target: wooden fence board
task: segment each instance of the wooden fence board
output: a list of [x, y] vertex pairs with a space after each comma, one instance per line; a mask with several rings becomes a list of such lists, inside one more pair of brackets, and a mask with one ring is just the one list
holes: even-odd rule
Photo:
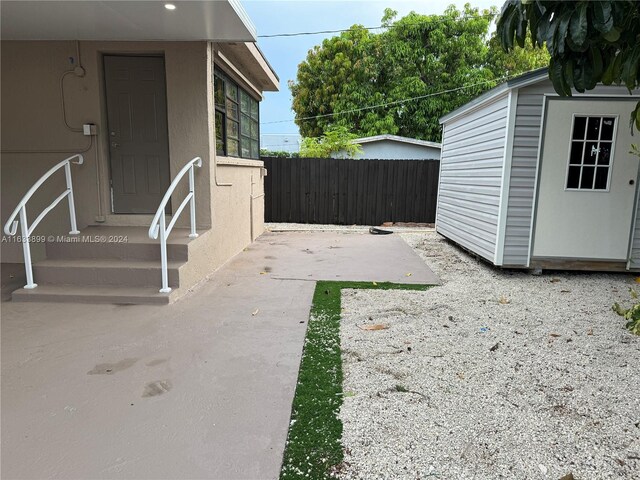
[[273, 222], [379, 225], [385, 222], [404, 222], [431, 223], [435, 221], [439, 168], [439, 160], [371, 160], [261, 157], [269, 174], [265, 178], [265, 221]]

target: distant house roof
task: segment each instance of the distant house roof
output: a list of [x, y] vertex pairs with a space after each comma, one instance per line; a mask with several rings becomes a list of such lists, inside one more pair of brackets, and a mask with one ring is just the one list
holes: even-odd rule
[[379, 135], [354, 139], [353, 142], [359, 144], [368, 143], [386, 140], [399, 142], [434, 148], [441, 148], [441, 144], [439, 143], [422, 140], [406, 137], [394, 135], [386, 134], [382, 134], [384, 135]]
[[489, 102], [500, 95], [510, 90], [539, 82], [548, 78], [548, 70], [546, 67], [540, 69], [534, 70], [513, 78], [499, 85], [484, 93], [455, 110], [444, 116], [439, 119], [441, 124], [446, 122], [476, 107]]

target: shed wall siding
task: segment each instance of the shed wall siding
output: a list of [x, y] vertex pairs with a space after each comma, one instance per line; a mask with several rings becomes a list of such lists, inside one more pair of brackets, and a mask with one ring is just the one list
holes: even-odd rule
[[[534, 194], [539, 143], [542, 125], [542, 113], [545, 93], [555, 95], [552, 84], [548, 79], [530, 86], [523, 87], [519, 90], [515, 122], [511, 171], [511, 182], [508, 196], [503, 265], [508, 266], [527, 266], [528, 262], [531, 228], [534, 200]], [[613, 95], [628, 95], [628, 91], [624, 87], [599, 85], [595, 89], [583, 94], [574, 93], [575, 98], [582, 96]], [[638, 243], [638, 261], [640, 264], [640, 237]]]
[[444, 125], [436, 228], [439, 233], [494, 263], [497, 237], [498, 221], [508, 108], [508, 96], [507, 92], [489, 104], [449, 121]]
[[531, 93], [526, 87], [519, 91], [516, 109], [511, 170], [511, 182], [509, 187], [504, 247], [503, 265], [526, 266], [528, 262], [530, 230], [534, 199], [534, 190], [536, 178], [536, 169], [538, 154], [538, 146], [541, 130], [541, 125], [543, 102], [543, 93]]
[[629, 270], [640, 270], [640, 194], [637, 200], [638, 204], [636, 206], [636, 215], [632, 241], [631, 248], [631, 252], [629, 264]]

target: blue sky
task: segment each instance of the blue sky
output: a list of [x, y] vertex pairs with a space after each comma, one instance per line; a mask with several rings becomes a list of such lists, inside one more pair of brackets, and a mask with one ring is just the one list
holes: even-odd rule
[[[378, 26], [385, 8], [389, 7], [398, 11], [398, 18], [412, 11], [424, 14], [441, 14], [449, 4], [455, 4], [460, 8], [467, 2], [451, 0], [424, 0], [420, 1], [398, 0], [379, 1], [375, 0], [323, 1], [325, 0], [305, 1], [244, 0], [242, 3], [257, 29], [259, 35], [327, 30], [347, 29], [354, 24], [359, 24], [369, 27]], [[295, 116], [291, 108], [291, 97], [286, 81], [295, 79], [298, 64], [304, 60], [310, 49], [332, 35], [306, 35], [308, 36], [273, 38], [259, 38], [257, 43], [280, 78], [280, 91], [274, 93], [266, 92], [264, 100], [261, 105], [261, 133], [299, 133], [293, 120], [286, 123], [268, 123], [291, 119]], [[502, 0], [477, 0], [468, 2], [475, 7], [487, 8], [493, 5], [501, 7]]]

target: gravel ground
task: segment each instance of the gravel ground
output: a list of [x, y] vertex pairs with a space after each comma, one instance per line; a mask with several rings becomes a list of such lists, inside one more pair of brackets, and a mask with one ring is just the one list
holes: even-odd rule
[[[575, 479], [640, 479], [640, 339], [623, 328], [624, 320], [611, 311], [613, 301], [629, 303], [628, 287], [635, 285], [632, 275], [551, 273], [537, 276], [526, 273], [494, 270], [433, 234], [404, 234], [404, 238], [442, 279], [443, 285], [424, 292], [357, 290], [343, 290], [341, 341], [343, 350], [345, 399], [340, 414], [344, 424], [345, 465], [339, 476], [346, 479], [413, 479], [422, 478], [467, 479], [555, 479], [571, 473]], [[359, 328], [368, 324], [385, 324], [389, 329], [371, 331]]]

